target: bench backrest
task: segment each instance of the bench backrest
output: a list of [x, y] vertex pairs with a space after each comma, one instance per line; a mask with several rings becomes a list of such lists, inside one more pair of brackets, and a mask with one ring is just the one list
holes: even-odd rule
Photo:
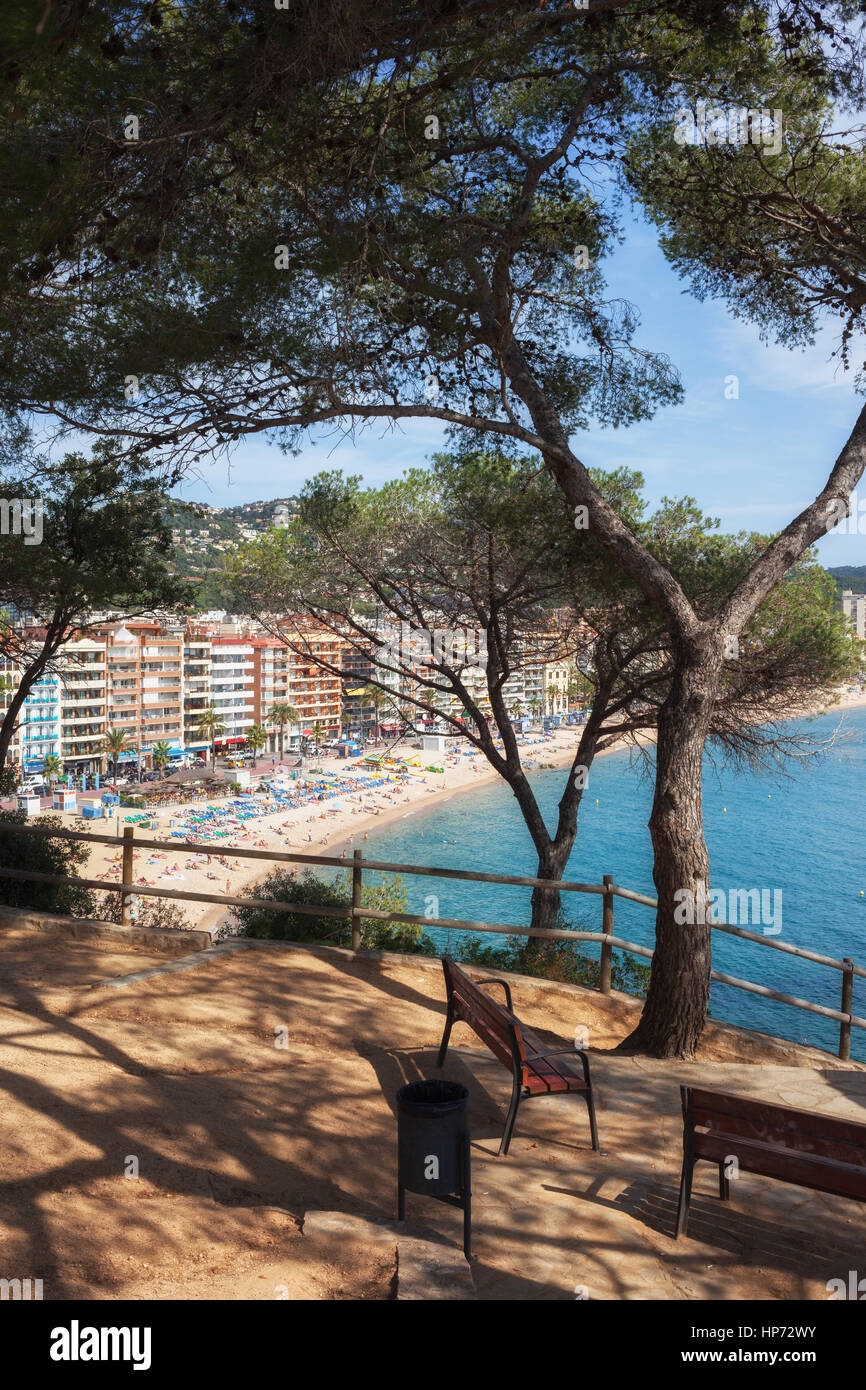
[[482, 990], [448, 955], [442, 957], [448, 1000], [454, 1016], [468, 1024], [502, 1063], [512, 1069], [522, 1069], [526, 1051], [519, 1020]]
[[795, 1151], [866, 1168], [866, 1124], [720, 1092], [681, 1086], [684, 1119], [687, 1126], [725, 1135], [779, 1145]]

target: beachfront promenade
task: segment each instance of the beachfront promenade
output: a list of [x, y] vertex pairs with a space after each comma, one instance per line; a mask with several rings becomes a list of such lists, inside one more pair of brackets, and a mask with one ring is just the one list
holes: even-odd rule
[[570, 1046], [578, 1027], [589, 1035], [602, 1152], [591, 1152], [584, 1112], [566, 1096], [523, 1108], [508, 1159], [496, 1158], [510, 1088], [508, 1076], [463, 1024], [455, 1028], [444, 1074], [469, 1086], [473, 1173], [473, 1262], [460, 1279], [460, 1213], [410, 1195], [406, 1229], [394, 1226], [395, 1092], [404, 1081], [432, 1075], [445, 1012], [442, 972], [438, 961], [354, 957], [350, 952], [243, 943], [179, 957], [134, 944], [118, 929], [101, 941], [74, 941], [4, 926], [0, 938], [0, 1061], [7, 1079], [4, 1107], [7, 1142], [0, 1153], [0, 1232], [7, 1269], [44, 1279], [44, 1298], [227, 1299], [410, 1297], [420, 1270], [428, 1272], [425, 1296], [436, 1297], [437, 1258], [452, 1296], [497, 1299], [827, 1299], [827, 1283], [862, 1265], [862, 1206], [749, 1175], [734, 1183], [731, 1203], [722, 1208], [712, 1167], [697, 1173], [689, 1238], [673, 1240], [682, 1137], [679, 1084], [684, 1081], [866, 1120], [866, 1069], [788, 1044], [747, 1061], [736, 1032], [711, 1024], [695, 1064], [620, 1057], [609, 1051], [628, 1028], [632, 1000], [514, 977], [515, 1010], [553, 1046]]

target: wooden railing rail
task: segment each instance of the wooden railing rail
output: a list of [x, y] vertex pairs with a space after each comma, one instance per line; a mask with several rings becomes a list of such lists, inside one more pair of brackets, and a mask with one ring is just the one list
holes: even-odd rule
[[[362, 921], [376, 920], [487, 934], [600, 943], [600, 992], [610, 994], [612, 953], [615, 948], [651, 960], [652, 949], [614, 935], [614, 897], [656, 909], [657, 899], [614, 884], [613, 875], [604, 875], [601, 885], [366, 859], [358, 848], [351, 858], [207, 843], [202, 841], [136, 838], [134, 827], [125, 826], [122, 837], [87, 831], [58, 830], [49, 826], [4, 824], [4, 830], [56, 839], [119, 846], [123, 852], [121, 880], [116, 882], [43, 873], [0, 866], [0, 877], [120, 893], [123, 925], [132, 925], [132, 901], [137, 896], [269, 910], [351, 921], [353, 949], [360, 950]], [[530, 929], [504, 923], [426, 916], [399, 911], [385, 912], [362, 907], [363, 872], [403, 874], [598, 895], [603, 897], [602, 932], [565, 929]], [[352, 906], [330, 907], [139, 885], [134, 883], [134, 851], [151, 849], [181, 853], [229, 853], [233, 858], [346, 869], [351, 873]], [[727, 923], [710, 922], [711, 929], [842, 972], [841, 1008], [837, 1010], [713, 970], [711, 980], [840, 1022], [838, 1056], [849, 1060], [851, 1028], [866, 1030], [866, 1019], [853, 1014], [853, 977], [866, 977], [866, 968], [857, 966], [851, 958], [837, 959]]]

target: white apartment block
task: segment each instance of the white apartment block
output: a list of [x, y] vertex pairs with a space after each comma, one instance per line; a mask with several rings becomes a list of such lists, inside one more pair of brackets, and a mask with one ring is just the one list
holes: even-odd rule
[[55, 663], [60, 677], [60, 757], [65, 770], [76, 772], [97, 770], [102, 764], [103, 745], [108, 727], [108, 689], [106, 644], [104, 639], [85, 637], [66, 644]]
[[212, 641], [209, 636], [189, 633], [183, 648], [184, 670], [183, 692], [184, 712], [184, 748], [187, 753], [207, 753], [209, 746], [208, 739], [199, 732], [198, 719], [212, 701], [211, 667]]
[[211, 700], [220, 723], [224, 725], [224, 730], [214, 741], [219, 745], [242, 744], [250, 727], [255, 723], [254, 652], [252, 642], [228, 637], [214, 637], [211, 644], [210, 670], [211, 674]]
[[857, 637], [866, 641], [866, 594], [855, 594], [850, 590], [845, 590], [842, 596], [842, 612], [851, 619]]

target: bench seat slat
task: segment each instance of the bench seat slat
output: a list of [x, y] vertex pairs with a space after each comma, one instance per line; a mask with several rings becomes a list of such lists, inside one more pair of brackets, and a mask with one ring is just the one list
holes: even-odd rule
[[[810, 1137], [817, 1146], [809, 1152], [821, 1152], [820, 1145], [848, 1147], [860, 1151], [866, 1150], [866, 1124], [744, 1097], [734, 1096], [693, 1087], [691, 1091], [694, 1122], [696, 1126], [703, 1126], [728, 1133], [737, 1133], [771, 1142], [798, 1142], [801, 1137]], [[828, 1152], [827, 1156], [837, 1156]]]
[[866, 1166], [844, 1162], [734, 1135], [696, 1132], [694, 1152], [696, 1157], [723, 1164], [730, 1156], [735, 1156], [741, 1169], [835, 1195], [866, 1198]]
[[[533, 1095], [546, 1091], [553, 1093], [563, 1091], [582, 1091], [587, 1089], [584, 1077], [572, 1069], [570, 1062], [562, 1057], [548, 1058], [541, 1060], [527, 1057], [524, 1068], [524, 1083]], [[523, 1038], [529, 1052], [545, 1052], [546, 1045], [529, 1029], [523, 1028]]]

